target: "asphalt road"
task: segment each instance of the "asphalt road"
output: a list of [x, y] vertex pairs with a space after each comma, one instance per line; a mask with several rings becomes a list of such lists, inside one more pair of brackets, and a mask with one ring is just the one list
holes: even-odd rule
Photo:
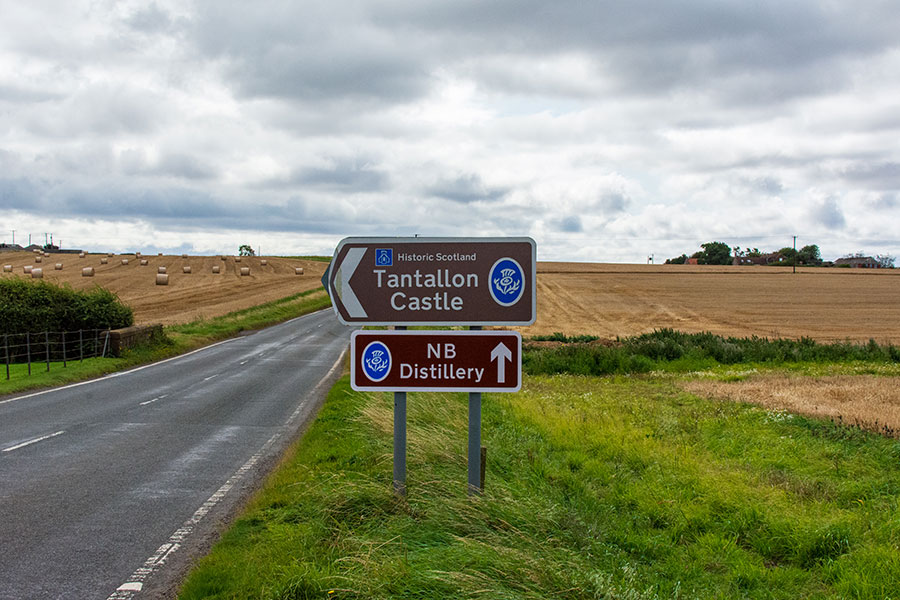
[[169, 597], [192, 558], [201, 555], [312, 415], [340, 370], [338, 360], [348, 345], [350, 332], [329, 309], [173, 359], [89, 382], [43, 392], [0, 399], [0, 599], [135, 599]]

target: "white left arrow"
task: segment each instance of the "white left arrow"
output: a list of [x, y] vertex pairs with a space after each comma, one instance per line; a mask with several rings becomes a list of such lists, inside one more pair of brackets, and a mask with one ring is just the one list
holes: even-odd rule
[[335, 290], [337, 295], [351, 318], [363, 318], [368, 316], [355, 293], [350, 285], [350, 280], [361, 262], [366, 252], [366, 248], [351, 248], [348, 252], [335, 273]]
[[505, 383], [505, 365], [507, 360], [511, 362], [512, 360], [512, 354], [505, 344], [501, 342], [491, 351], [491, 361], [497, 360], [498, 362], [497, 368], [498, 372], [498, 376], [497, 379], [498, 383]]

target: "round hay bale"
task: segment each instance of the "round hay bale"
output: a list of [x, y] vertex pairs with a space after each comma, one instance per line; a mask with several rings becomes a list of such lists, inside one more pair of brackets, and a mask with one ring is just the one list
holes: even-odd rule
[[222, 261], [226, 261], [227, 257], [225, 255], [221, 255], [220, 258]]
[[93, 267], [86, 267], [82, 269], [82, 277], [93, 277], [94, 275], [94, 271]]
[[43, 273], [41, 268], [33, 268], [31, 272], [32, 279], [42, 279], [43, 277]]
[[138, 258], [142, 257], [141, 256], [141, 252], [136, 252], [135, 255]]
[[164, 266], [159, 266], [158, 269], [158, 273], [161, 274], [166, 274], [167, 270], [168, 269]]
[[3, 272], [10, 273], [14, 270], [13, 269], [12, 265], [4, 265], [3, 268]]
[[63, 264], [61, 263], [56, 263], [54, 267], [55, 270], [62, 270], [63, 268]]
[[240, 275], [243, 276], [249, 276], [250, 274], [250, 268], [248, 267], [241, 267], [240, 271]]
[[42, 261], [42, 256], [40, 255], [38, 255], [34, 257], [34, 261], [37, 263], [41, 263]]
[[147, 266], [149, 262], [148, 259], [141, 259], [140, 261], [140, 265], [143, 266]]
[[33, 266], [24, 266], [23, 268], [23, 272], [26, 274], [31, 274], [32, 270], [33, 270]]
[[304, 273], [304, 269], [301, 267], [295, 267], [295, 274], [298, 275], [303, 275]]
[[113, 257], [115, 253], [109, 252], [107, 254], [108, 257]]
[[169, 274], [159, 273], [156, 276], [156, 285], [168, 285], [169, 278]]
[[216, 274], [220, 273], [221, 268], [217, 265], [216, 265], [212, 267], [212, 273]]
[[188, 274], [192, 273], [191, 272], [191, 266], [183, 266], [183, 273]]
[[162, 257], [160, 256], [163, 256], [163, 254], [164, 253], [160, 252], [159, 251], [158, 256]]
[[260, 262], [261, 266], [266, 266], [267, 264], [267, 260], [262, 258]]
[[123, 265], [127, 265], [129, 264], [129, 260], [127, 259], [121, 259], [121, 264]]
[[42, 252], [38, 249], [36, 248], [32, 250], [34, 254], [35, 253], [36, 254]]
[[189, 256], [185, 253], [184, 253], [181, 255], [183, 259], [189, 258], [187, 257]]
[[47, 251], [43, 252], [42, 253], [44, 257], [48, 257], [50, 256], [49, 252], [45, 252]]
[[108, 264], [108, 258], [106, 257], [101, 257], [100, 262], [102, 264]]
[[79, 258], [85, 258], [85, 254], [84, 252], [80, 252], [79, 254]]
[[242, 257], [238, 256], [234, 258], [234, 260], [236, 263], [240, 263], [241, 262], [241, 258]]

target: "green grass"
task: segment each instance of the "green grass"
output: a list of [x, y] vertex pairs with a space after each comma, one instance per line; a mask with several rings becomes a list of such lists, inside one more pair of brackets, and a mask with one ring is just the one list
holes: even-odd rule
[[608, 345], [591, 343], [590, 336], [567, 336], [556, 334], [534, 340], [560, 342], [560, 345], [549, 347], [526, 345], [522, 369], [531, 374], [568, 373], [582, 375], [594, 375], [648, 373], [653, 371], [686, 372], [706, 370], [721, 365], [761, 365], [778, 366], [807, 364], [864, 363], [887, 365], [900, 365], [900, 347], [879, 344], [872, 340], [865, 344], [850, 342], [820, 343], [808, 338], [798, 340], [758, 338], [727, 338], [709, 333], [689, 334], [663, 328], [652, 333], [626, 338]]
[[391, 492], [391, 395], [352, 393], [345, 377], [332, 390], [317, 421], [245, 513], [189, 577], [180, 595], [182, 599], [217, 598], [303, 599], [314, 598], [897, 598], [900, 582], [900, 442], [752, 406], [704, 400], [684, 393], [671, 378], [528, 376], [521, 393], [485, 395], [483, 423], [488, 455], [486, 494], [478, 499], [465, 495], [466, 397], [460, 394], [409, 394], [409, 499], [397, 500]]
[[330, 306], [330, 300], [321, 287], [219, 317], [198, 320], [191, 323], [165, 327], [163, 339], [126, 351], [122, 357], [86, 359], [83, 363], [71, 360], [65, 368], [61, 362], [50, 362], [50, 371], [46, 372], [46, 363], [32, 362], [32, 375], [27, 374], [27, 365], [21, 364], [10, 365], [10, 379], [6, 380], [5, 365], [0, 365], [0, 395], [55, 386], [89, 379], [127, 368], [171, 357], [238, 334], [244, 331], [260, 329], [278, 323]]

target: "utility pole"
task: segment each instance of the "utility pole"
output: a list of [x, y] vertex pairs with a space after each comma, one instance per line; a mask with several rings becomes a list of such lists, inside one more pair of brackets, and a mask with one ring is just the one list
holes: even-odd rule
[[796, 255], [796, 243], [797, 237], [795, 234], [793, 237], [793, 241], [794, 257], [792, 263], [793, 261], [793, 273], [796, 273], [797, 253]]
[[15, 234], [16, 230], [14, 228], [12, 231], [11, 229], [12, 235], [12, 243], [14, 246], [15, 242]]

